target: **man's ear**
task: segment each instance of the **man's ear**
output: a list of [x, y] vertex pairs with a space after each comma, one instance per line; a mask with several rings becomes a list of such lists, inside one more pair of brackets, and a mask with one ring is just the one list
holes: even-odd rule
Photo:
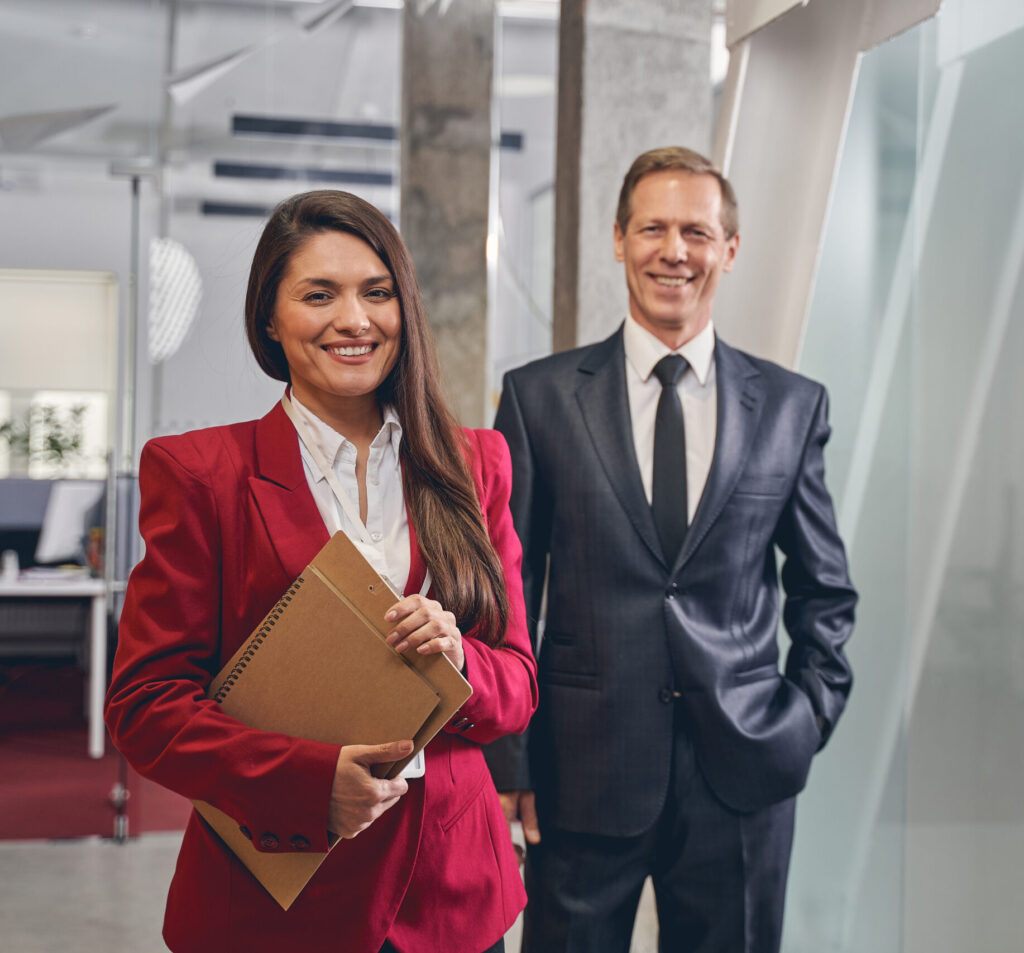
[[624, 262], [624, 243], [625, 237], [617, 221], [613, 224], [613, 239], [615, 260], [619, 262]]
[[726, 250], [722, 268], [723, 272], [732, 272], [740, 241], [740, 236], [738, 232], [730, 238], [726, 243]]

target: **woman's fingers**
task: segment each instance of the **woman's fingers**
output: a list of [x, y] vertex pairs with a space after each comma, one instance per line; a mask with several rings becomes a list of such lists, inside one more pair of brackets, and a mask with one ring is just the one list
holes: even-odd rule
[[461, 638], [454, 614], [446, 610], [436, 601], [425, 599], [421, 596], [411, 596], [401, 601], [388, 612], [386, 619], [394, 625], [387, 637], [387, 642], [401, 652], [433, 640], [448, 639], [449, 647]]
[[465, 660], [461, 633], [457, 626], [454, 614], [446, 610], [437, 602], [417, 594], [405, 598], [390, 609], [385, 617], [394, 627], [387, 637], [386, 641], [400, 653], [413, 649], [422, 654], [444, 653], [457, 668], [462, 669]]
[[345, 745], [339, 753], [328, 809], [328, 829], [344, 838], [351, 838], [367, 828], [382, 814], [396, 803], [408, 789], [408, 783], [404, 778], [380, 779], [372, 776], [371, 767], [375, 764], [396, 761], [412, 752], [412, 741], [406, 740], [378, 745]]

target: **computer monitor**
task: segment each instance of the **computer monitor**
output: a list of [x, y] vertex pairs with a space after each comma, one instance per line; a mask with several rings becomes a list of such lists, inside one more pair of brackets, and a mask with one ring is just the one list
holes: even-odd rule
[[52, 484], [34, 557], [35, 564], [43, 565], [65, 563], [75, 563], [84, 564], [87, 537], [91, 527], [103, 525], [103, 502], [105, 491], [105, 482], [101, 480], [58, 480]]
[[22, 568], [33, 565], [35, 551], [51, 487], [51, 481], [17, 477], [0, 479], [0, 551], [13, 550], [17, 555]]

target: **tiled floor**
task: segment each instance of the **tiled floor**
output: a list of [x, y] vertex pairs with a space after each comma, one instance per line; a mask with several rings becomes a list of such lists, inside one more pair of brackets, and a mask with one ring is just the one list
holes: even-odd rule
[[181, 834], [148, 834], [119, 845], [111, 841], [92, 839], [69, 841], [0, 841], [0, 921], [3, 925], [0, 946], [9, 953], [154, 953], [167, 950], [160, 936], [164, 899], [180, 841]]
[[[167, 950], [160, 936], [164, 899], [180, 840], [180, 834], [146, 834], [120, 845], [99, 838], [73, 841], [0, 841], [0, 948], [6, 953], [160, 953]], [[654, 918], [650, 898], [645, 895], [638, 920], [632, 953], [654, 953], [656, 946]], [[508, 952], [517, 953], [519, 929], [515, 926], [508, 937]]]

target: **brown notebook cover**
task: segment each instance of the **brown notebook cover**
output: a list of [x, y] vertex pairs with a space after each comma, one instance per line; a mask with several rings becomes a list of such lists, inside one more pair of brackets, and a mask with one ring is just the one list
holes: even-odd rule
[[[383, 640], [391, 628], [383, 616], [398, 598], [343, 532], [333, 536], [213, 681], [208, 692], [227, 713], [250, 726], [334, 744], [375, 744], [412, 737], [414, 753], [396, 764], [378, 766], [377, 773], [392, 778], [435, 735], [473, 692], [468, 683], [443, 655], [398, 654]], [[196, 800], [194, 807], [285, 910], [290, 906], [328, 854], [304, 852], [267, 853], [258, 851], [232, 818], [205, 802]]]

